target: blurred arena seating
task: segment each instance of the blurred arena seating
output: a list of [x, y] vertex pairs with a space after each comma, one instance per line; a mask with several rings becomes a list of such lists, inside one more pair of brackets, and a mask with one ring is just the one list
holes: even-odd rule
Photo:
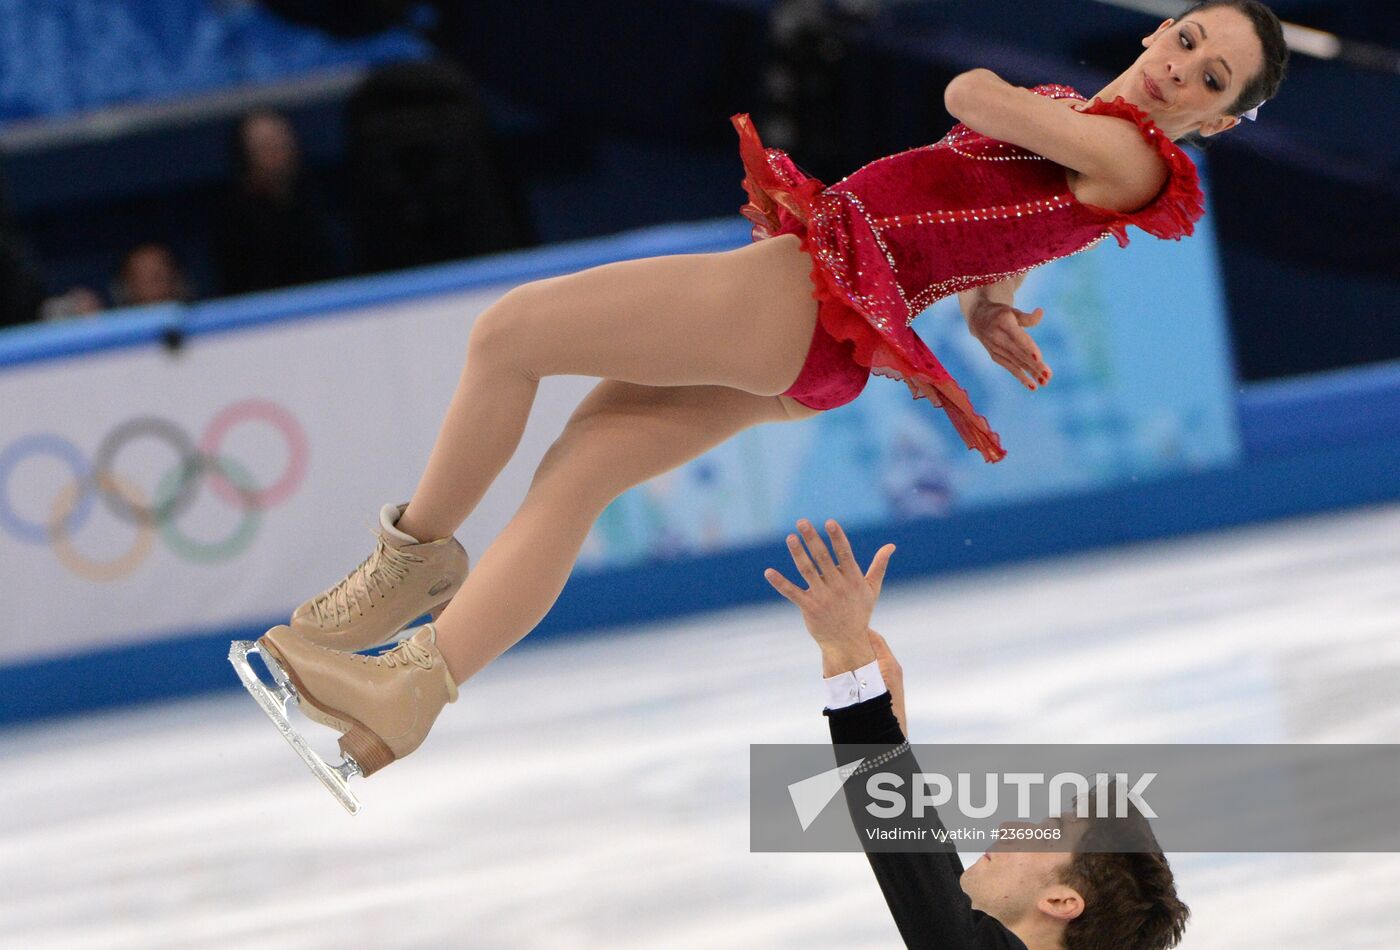
[[[811, 173], [833, 181], [874, 156], [934, 140], [948, 128], [940, 91], [952, 74], [980, 64], [1024, 85], [1054, 79], [1091, 92], [1132, 55], [1153, 17], [1096, 0], [1047, 0], [1031, 9], [1013, 1], [795, 3], [790, 0], [680, 0], [660, 6], [639, 0], [582, 5], [553, 0], [459, 4], [364, 0], [349, 5], [293, 0], [223, 6], [223, 22], [201, 20], [192, 1], [157, 5], [131, 1], [111, 7], [106, 41], [170, 61], [133, 79], [98, 81], [105, 59], [95, 51], [58, 50], [78, 63], [72, 90], [59, 90], [39, 51], [7, 51], [5, 89], [35, 89], [0, 100], [0, 159], [14, 195], [15, 229], [33, 251], [52, 294], [79, 284], [105, 288], [120, 253], [139, 241], [165, 241], [187, 262], [192, 283], [206, 294], [214, 288], [208, 234], [213, 202], [232, 174], [225, 144], [236, 118], [254, 106], [273, 106], [290, 115], [304, 146], [309, 176], [360, 224], [359, 264], [376, 269], [614, 232], [645, 224], [734, 214], [742, 195], [728, 114], [746, 110]], [[1392, 67], [1400, 29], [1392, 3], [1279, 1], [1282, 17], [1364, 43], [1371, 59], [1360, 65], [1296, 55], [1284, 94], [1253, 123], [1213, 143], [1207, 152], [1213, 219], [1221, 240], [1221, 265], [1242, 379], [1264, 379], [1400, 357], [1400, 321], [1394, 320], [1400, 217], [1400, 77]], [[387, 74], [351, 101], [377, 63], [430, 60], [437, 53], [459, 64], [462, 78], [439, 72], [434, 98], [457, 118], [402, 104], [409, 72]], [[196, 63], [170, 38], [182, 28], [223, 37]], [[432, 204], [410, 194], [414, 183], [452, 197]], [[43, 3], [20, 3], [21, 16], [40, 17]]]
[[36, 318], [43, 295], [42, 284], [37, 268], [13, 227], [4, 182], [0, 179], [0, 328], [29, 321]]
[[468, 257], [525, 246], [535, 243], [521, 192], [510, 165], [503, 162], [477, 87], [463, 71], [447, 63], [404, 63], [379, 68], [357, 89], [347, 104], [347, 156], [358, 271], [375, 272]]

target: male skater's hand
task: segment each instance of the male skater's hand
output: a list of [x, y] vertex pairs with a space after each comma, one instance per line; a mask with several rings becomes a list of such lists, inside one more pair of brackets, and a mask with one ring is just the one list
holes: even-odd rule
[[835, 520], [827, 520], [826, 527], [835, 553], [834, 557], [811, 523], [804, 520], [797, 523], [802, 539], [790, 534], [786, 541], [794, 564], [809, 586], [804, 591], [775, 569], [766, 569], [764, 576], [777, 592], [800, 608], [809, 633], [822, 651], [824, 676], [828, 677], [857, 669], [875, 660], [877, 656], [868, 634], [870, 618], [879, 595], [889, 560], [896, 547], [888, 543], [876, 553], [868, 570], [862, 573], [843, 530]]
[[885, 639], [878, 633], [868, 629], [867, 634], [877, 661], [882, 678], [891, 697], [892, 706], [901, 730], [907, 740], [909, 736], [905, 713], [905, 698], [902, 668], [891, 652]]

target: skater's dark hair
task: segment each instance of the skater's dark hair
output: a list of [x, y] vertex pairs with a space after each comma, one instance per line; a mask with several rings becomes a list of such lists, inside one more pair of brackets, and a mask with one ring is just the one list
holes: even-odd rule
[[[1061, 873], [1061, 883], [1076, 889], [1084, 899], [1084, 911], [1066, 926], [1064, 938], [1066, 950], [1169, 950], [1181, 941], [1190, 910], [1177, 896], [1172, 871], [1146, 818], [1129, 802], [1126, 817], [1092, 817], [1097, 815], [1097, 789], [1089, 796], [1087, 828], [1075, 847], [1071, 860]], [[1110, 783], [1103, 791], [1110, 802], [1117, 802], [1116, 783]]]
[[1225, 112], [1232, 115], [1240, 115], [1275, 97], [1286, 74], [1289, 56], [1280, 21], [1271, 9], [1259, 0], [1203, 0], [1187, 9], [1177, 17], [1178, 21], [1198, 11], [1218, 7], [1229, 7], [1237, 10], [1251, 21], [1262, 48], [1263, 64], [1258, 73], [1245, 82], [1241, 91], [1234, 102]]

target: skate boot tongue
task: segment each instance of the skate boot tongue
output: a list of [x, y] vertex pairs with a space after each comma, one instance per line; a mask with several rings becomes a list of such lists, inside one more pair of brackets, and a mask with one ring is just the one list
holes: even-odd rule
[[409, 535], [396, 527], [398, 521], [407, 507], [407, 504], [394, 505], [386, 504], [381, 508], [380, 517], [380, 527], [385, 535], [402, 544], [408, 544], [415, 545], [421, 543], [417, 538]]

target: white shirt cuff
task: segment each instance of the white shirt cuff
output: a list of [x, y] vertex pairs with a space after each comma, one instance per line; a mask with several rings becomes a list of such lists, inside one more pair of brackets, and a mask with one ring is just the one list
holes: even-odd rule
[[824, 678], [826, 697], [826, 709], [833, 710], [844, 708], [884, 694], [887, 690], [879, 668], [878, 661], [874, 661], [858, 669]]

